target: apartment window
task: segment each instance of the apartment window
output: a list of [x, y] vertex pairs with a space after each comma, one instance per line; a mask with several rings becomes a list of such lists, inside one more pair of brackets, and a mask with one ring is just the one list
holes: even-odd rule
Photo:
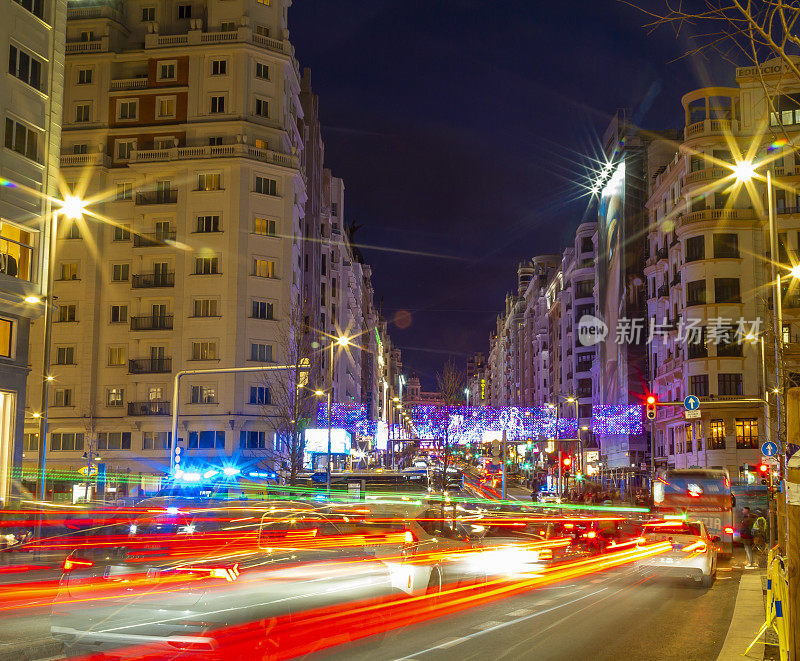
[[93, 69], [80, 69], [78, 72], [78, 84], [91, 84], [93, 80]]
[[75, 107], [75, 122], [89, 122], [91, 119], [91, 103], [78, 103]]
[[210, 98], [210, 113], [225, 113], [225, 97], [220, 95], [215, 95]]
[[78, 264], [71, 262], [65, 262], [61, 264], [60, 272], [60, 276], [59, 280], [78, 280]]
[[130, 182], [118, 182], [116, 185], [116, 200], [120, 201], [125, 200], [131, 200], [132, 198], [133, 184]]
[[37, 90], [40, 89], [42, 69], [42, 63], [39, 59], [12, 45], [9, 48], [9, 72], [16, 77]]
[[686, 292], [687, 306], [702, 305], [706, 303], [706, 285], [705, 280], [698, 280], [696, 281], [688, 282], [686, 286]]
[[93, 30], [85, 30], [80, 33], [80, 42], [90, 42], [95, 40], [95, 38]]
[[742, 388], [742, 373], [718, 373], [718, 396], [741, 396], [743, 391]]
[[125, 347], [109, 347], [108, 356], [108, 366], [121, 366], [125, 365], [126, 359], [126, 352]]
[[225, 435], [223, 431], [202, 431], [200, 432], [189, 432], [188, 449], [225, 449]]
[[269, 37], [270, 35], [270, 31], [269, 27], [261, 24], [255, 24], [255, 33], [260, 36]]
[[250, 360], [258, 362], [273, 362], [273, 350], [272, 345], [259, 343], [251, 343]]
[[705, 236], [696, 236], [686, 239], [685, 243], [686, 251], [686, 262], [702, 260], [705, 258]]
[[178, 19], [190, 19], [192, 16], [192, 8], [191, 4], [182, 4], [178, 6]]
[[741, 302], [739, 278], [714, 278], [715, 290], [715, 303], [736, 303]]
[[128, 281], [129, 277], [129, 271], [130, 265], [125, 263], [123, 264], [112, 264], [112, 282], [119, 282]]
[[39, 433], [25, 433], [23, 440], [23, 452], [30, 452], [37, 451], [39, 447]]
[[262, 431], [240, 431], [240, 449], [267, 449], [266, 440], [266, 433]]
[[327, 273], [327, 257], [324, 253], [321, 256], [321, 275], [326, 275]]
[[695, 337], [689, 338], [693, 341], [687, 343], [687, 356], [689, 359], [704, 358], [708, 356], [707, 335], [706, 328], [701, 326], [700, 330], [699, 337]]
[[98, 434], [98, 440], [97, 444], [98, 450], [131, 450], [131, 432], [102, 432]]
[[741, 357], [743, 354], [743, 346], [742, 342], [738, 341], [735, 335], [735, 329], [729, 325], [727, 329], [722, 328], [716, 346], [716, 355], [722, 357]]
[[237, 30], [237, 26], [235, 21], [220, 21], [220, 31], [225, 32], [233, 32]]
[[755, 418], [743, 418], [745, 419], [735, 418], [736, 441], [737, 449], [753, 449], [758, 447], [758, 420]]
[[61, 365], [75, 365], [75, 348], [72, 346], [62, 346], [56, 348], [56, 364]]
[[277, 180], [265, 177], [256, 176], [255, 181], [255, 192], [260, 194], [276, 196], [277, 194]]
[[584, 281], [580, 281], [576, 283], [575, 290], [575, 297], [580, 298], [591, 297], [593, 294], [593, 287], [594, 283], [590, 280], [586, 280]]
[[40, 18], [43, 18], [42, 4], [42, 0], [13, 0], [18, 4], [31, 13]]
[[111, 387], [106, 390], [106, 405], [110, 407], [119, 407], [123, 406], [124, 400], [124, 389], [120, 387]]
[[5, 147], [14, 151], [30, 159], [38, 162], [38, 156], [39, 132], [11, 119], [6, 118], [5, 133]]
[[217, 343], [214, 341], [201, 341], [197, 342], [192, 342], [192, 360], [215, 360], [218, 358], [217, 349]]
[[171, 446], [171, 432], [154, 432], [143, 432], [142, 450], [160, 450], [169, 449]]
[[218, 301], [215, 299], [194, 299], [194, 317], [218, 317]]
[[276, 278], [276, 266], [275, 261], [265, 259], [255, 258], [253, 260], [253, 275], [258, 277], [271, 278]]
[[208, 139], [208, 144], [211, 146], [219, 146], [223, 145], [223, 137], [219, 136], [210, 136]]
[[738, 241], [738, 234], [729, 233], [724, 234], [713, 234], [713, 246], [715, 258], [739, 258]]
[[12, 358], [14, 346], [13, 344], [14, 334], [14, 324], [13, 320], [0, 318], [0, 357], [5, 358]]
[[274, 320], [274, 305], [272, 302], [253, 300], [252, 303], [252, 317], [256, 319], [270, 320]]
[[157, 118], [174, 118], [176, 113], [176, 100], [174, 96], [169, 97], [158, 97], [156, 102], [157, 112]]
[[136, 140], [116, 140], [116, 156], [117, 160], [130, 160], [132, 151], [136, 148]]
[[581, 246], [581, 252], [593, 252], [594, 246], [592, 238], [588, 236], [582, 237]]
[[195, 385], [191, 387], [191, 403], [196, 404], [211, 404], [216, 403], [216, 388], [211, 386], [199, 385]]
[[692, 428], [691, 424], [686, 424], [684, 427], [685, 452], [689, 453], [693, 452], [693, 445]]
[[114, 229], [113, 241], [130, 241], [130, 231], [128, 227], [124, 226], [115, 226]]
[[221, 189], [221, 173], [202, 173], [198, 175], [198, 190], [203, 191], [213, 191]]
[[76, 322], [76, 310], [77, 308], [76, 304], [63, 304], [58, 306], [58, 322]]
[[255, 74], [256, 78], [265, 80], [269, 80], [269, 65], [257, 62], [255, 68]]
[[712, 419], [709, 424], [709, 432], [707, 449], [710, 450], [725, 449], [725, 433], [723, 420], [719, 419]]
[[83, 450], [84, 444], [84, 437], [83, 433], [53, 433], [51, 436], [51, 440], [50, 449], [53, 451], [78, 451]]
[[85, 143], [75, 143], [72, 148], [73, 154], [77, 155], [88, 154], [88, 145]]
[[270, 6], [271, 2], [271, 0], [257, 0], [258, 3], [266, 6]]
[[198, 216], [196, 230], [199, 233], [206, 233], [219, 232], [219, 215], [205, 215], [203, 216]]
[[162, 81], [167, 80], [176, 80], [176, 72], [177, 62], [163, 62], [159, 64], [159, 74], [158, 79]]
[[709, 382], [707, 373], [700, 375], [692, 375], [690, 378], [690, 394], [700, 397], [704, 397], [709, 395]]
[[223, 59], [221, 60], [213, 60], [211, 64], [211, 75], [225, 75], [227, 72], [227, 61]]
[[255, 114], [262, 117], [269, 117], [269, 106], [268, 101], [263, 99], [257, 98], [255, 102]]
[[256, 217], [254, 224], [254, 233], [259, 235], [268, 236], [277, 236], [277, 221], [273, 219], [261, 217]]
[[155, 21], [155, 7], [143, 7], [141, 11], [141, 18], [142, 22], [150, 22]]
[[338, 205], [336, 202], [332, 202], [330, 206], [331, 208], [331, 215], [334, 216], [338, 216]]
[[126, 323], [128, 318], [127, 314], [128, 310], [127, 305], [111, 305], [110, 316], [110, 323]]
[[261, 386], [251, 386], [250, 391], [249, 404], [258, 404], [267, 405], [271, 404], [271, 393], [269, 388]]
[[320, 301], [322, 305], [326, 305], [326, 284], [323, 282], [324, 283], [320, 283], [320, 296], [321, 300]]
[[218, 265], [218, 257], [201, 257], [195, 259], [195, 269], [194, 273], [199, 275], [214, 274], [219, 274]]
[[76, 222], [72, 221], [74, 222], [70, 222], [65, 233], [64, 238], [67, 239], [80, 239], [81, 237], [80, 230]]
[[138, 100], [117, 100], [117, 119], [122, 120], [133, 120], [137, 119], [138, 111]]
[[53, 405], [57, 407], [71, 407], [73, 404], [73, 391], [69, 388], [58, 388], [54, 390], [54, 396]]

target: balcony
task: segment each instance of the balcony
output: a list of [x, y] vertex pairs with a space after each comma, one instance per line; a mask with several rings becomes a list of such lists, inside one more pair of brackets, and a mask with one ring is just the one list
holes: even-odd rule
[[86, 6], [88, 7], [74, 6], [68, 7], [67, 14], [68, 20], [73, 21], [73, 20], [92, 19], [107, 18], [115, 20], [119, 22], [123, 22], [123, 15], [112, 6], [105, 4], [101, 4], [97, 6]]
[[576, 390], [576, 394], [577, 398], [587, 398], [592, 396], [592, 393], [591, 388], [577, 388]]
[[143, 401], [139, 402], [128, 402], [128, 416], [167, 416], [171, 415], [171, 407], [169, 401]]
[[713, 167], [694, 171], [689, 173], [685, 177], [685, 185], [704, 182], [720, 180], [727, 176], [731, 175], [731, 170], [726, 170], [721, 168]]
[[134, 274], [131, 279], [132, 288], [138, 289], [145, 288], [153, 288], [174, 287], [175, 281], [175, 272], [169, 272], [167, 273], [156, 273]]
[[131, 331], [137, 331], [164, 330], [173, 330], [173, 315], [159, 315], [157, 316], [131, 317]]
[[682, 282], [682, 277], [680, 272], [677, 272], [670, 283], [670, 286], [677, 286], [681, 284]]
[[107, 52], [109, 49], [109, 36], [104, 36], [99, 39], [90, 41], [74, 41], [66, 43], [65, 51], [66, 55], [92, 53]]
[[190, 147], [173, 147], [168, 149], [136, 150], [131, 153], [130, 163], [146, 163], [183, 160], [218, 158], [248, 158], [257, 161], [294, 169], [299, 169], [299, 161], [296, 155], [286, 154], [241, 143], [226, 145], [206, 145]]
[[669, 289], [667, 285], [663, 284], [658, 288], [657, 292], [657, 296], [660, 297], [668, 297], [669, 295]]
[[156, 190], [145, 192], [136, 193], [135, 204], [138, 205], [165, 204], [175, 204], [177, 201], [177, 189], [169, 189], [165, 190]]
[[789, 207], [783, 206], [785, 207], [777, 207], [775, 212], [779, 215], [789, 215], [796, 214], [800, 213], [800, 207], [795, 206], [793, 207]]
[[656, 256], [657, 260], [663, 260], [668, 258], [668, 250], [665, 246], [664, 248], [659, 248], [656, 252]]
[[170, 373], [172, 370], [172, 358], [142, 358], [140, 359], [133, 359], [129, 360], [129, 374], [147, 374]]
[[148, 80], [147, 76], [140, 77], [117, 79], [112, 80], [110, 84], [110, 91], [146, 89], [148, 86]]
[[743, 209], [736, 209], [732, 208], [726, 209], [721, 209], [704, 209], [690, 212], [685, 217], [685, 222], [691, 223], [694, 222], [712, 221], [749, 220], [755, 220], [755, 211], [749, 208]]
[[60, 168], [73, 167], [77, 167], [98, 166], [109, 167], [111, 162], [109, 158], [105, 153], [99, 152], [82, 154], [62, 154], [60, 157]]
[[234, 31], [204, 32], [200, 30], [189, 30], [186, 34], [170, 35], [163, 35], [156, 33], [149, 33], [145, 35], [145, 49], [192, 45], [227, 43], [236, 42], [249, 42], [266, 49], [292, 57], [295, 51], [290, 42], [277, 39], [253, 33], [249, 27], [240, 27]]
[[685, 127], [685, 140], [710, 135], [720, 135], [724, 134], [731, 135], [736, 135], [738, 132], [738, 121], [734, 121], [727, 119], [707, 119], [691, 124]]
[[174, 242], [176, 238], [176, 231], [170, 231], [166, 232], [146, 233], [138, 234], [134, 234], [133, 241], [134, 247], [155, 247], [168, 245], [168, 242]]

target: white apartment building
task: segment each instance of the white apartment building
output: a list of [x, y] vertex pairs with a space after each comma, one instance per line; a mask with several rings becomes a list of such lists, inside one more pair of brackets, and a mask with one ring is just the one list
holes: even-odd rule
[[[174, 406], [180, 405], [179, 439], [189, 460], [220, 461], [229, 456], [257, 457], [270, 454], [275, 422], [270, 378], [254, 374], [186, 376], [177, 402], [172, 401], [172, 377], [177, 370], [266, 365], [285, 361], [289, 321], [302, 306], [302, 241], [306, 186], [302, 168], [304, 141], [297, 127], [302, 118], [298, 64], [287, 36], [287, 0], [213, 0], [178, 2], [131, 0], [123, 2], [70, 3], [67, 33], [62, 172], [72, 191], [90, 201], [85, 221], [61, 229], [55, 266], [58, 309], [54, 331], [48, 465], [72, 470], [88, 463], [83, 453], [100, 453], [109, 473], [162, 474], [169, 465], [170, 415]], [[34, 336], [30, 359], [39, 362], [42, 348]], [[36, 378], [30, 377], [29, 388], [38, 396]]]
[[[60, 151], [66, 9], [66, 0], [1, 0], [0, 5], [4, 18], [0, 27], [4, 75], [0, 84], [0, 111], [3, 119], [5, 136], [0, 153], [0, 506], [10, 497], [12, 466], [19, 466], [24, 452], [35, 463], [38, 444], [37, 419], [30, 418], [30, 435], [24, 437], [26, 406], [32, 414], [41, 408], [42, 361], [28, 352], [31, 321], [43, 315], [45, 302], [26, 302], [26, 298], [43, 301], [50, 293], [47, 289], [49, 269], [48, 248], [53, 207], [43, 196], [59, 199], [58, 166]], [[40, 386], [26, 393], [28, 378]], [[42, 327], [40, 323], [33, 333], [41, 335]]]

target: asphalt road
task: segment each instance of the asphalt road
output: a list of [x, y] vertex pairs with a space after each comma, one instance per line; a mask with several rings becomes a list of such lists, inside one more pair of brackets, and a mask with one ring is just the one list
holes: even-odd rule
[[313, 659], [330, 659], [345, 661], [407, 660], [430, 661], [481, 659], [532, 659], [542, 660], [587, 659], [596, 660], [641, 659], [649, 661], [683, 659], [698, 661], [716, 659], [728, 630], [734, 607], [741, 570], [721, 566], [717, 580], [708, 591], [685, 582], [638, 575], [626, 568], [589, 576], [563, 584], [541, 588], [519, 596], [392, 632], [379, 644], [372, 642], [343, 645], [315, 655]]

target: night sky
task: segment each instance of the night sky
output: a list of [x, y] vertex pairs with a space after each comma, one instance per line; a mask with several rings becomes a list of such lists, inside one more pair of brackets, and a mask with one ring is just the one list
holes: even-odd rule
[[733, 71], [728, 65], [710, 64], [701, 57], [678, 59], [688, 48], [685, 29], [677, 38], [669, 27], [650, 33], [642, 27], [649, 19], [628, 5], [609, 0], [541, 1], [537, 0], [296, 0], [289, 11], [290, 33], [301, 67], [312, 67], [312, 88], [319, 94], [327, 167], [345, 180], [345, 220], [362, 225], [355, 238], [372, 267], [376, 298], [390, 324], [392, 341], [403, 350], [405, 374], [417, 373], [426, 388], [435, 387], [435, 374], [449, 355], [462, 365], [472, 351], [488, 351], [488, 339], [507, 292], [515, 287], [517, 263], [536, 254], [558, 252], [570, 241], [588, 206], [580, 183], [586, 181], [586, 157], [599, 154], [599, 136], [618, 107], [630, 108], [641, 126], [652, 129], [677, 128], [684, 122], [680, 99], [685, 92], [711, 84], [733, 84]]

